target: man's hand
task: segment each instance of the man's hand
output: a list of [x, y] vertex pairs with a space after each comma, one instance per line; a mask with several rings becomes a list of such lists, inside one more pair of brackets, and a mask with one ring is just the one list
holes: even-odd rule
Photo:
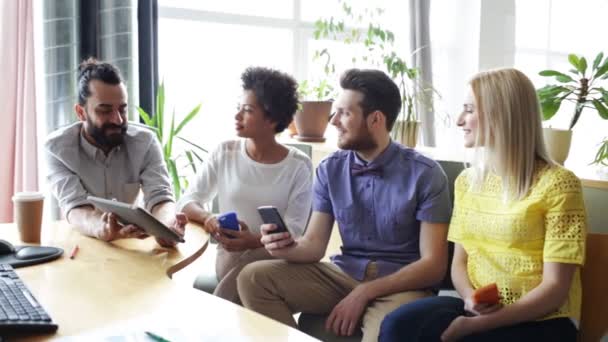
[[260, 240], [268, 252], [273, 256], [275, 256], [286, 248], [294, 246], [295, 242], [293, 238], [289, 232], [283, 232], [277, 233], [273, 232], [278, 228], [275, 224], [264, 224], [260, 227], [262, 235]]
[[222, 246], [226, 250], [232, 252], [237, 252], [252, 249], [256, 249], [262, 247], [260, 240], [261, 235], [250, 231], [248, 226], [244, 221], [239, 220], [240, 231], [236, 231], [231, 229], [218, 228], [220, 233], [215, 236], [215, 238]]
[[326, 330], [332, 331], [339, 336], [351, 336], [357, 327], [366, 308], [369, 301], [373, 299], [368, 297], [365, 283], [361, 284], [356, 287], [341, 301], [334, 307], [327, 320], [325, 326]]
[[118, 223], [118, 218], [114, 213], [105, 212], [101, 215], [101, 219], [100, 223], [102, 227], [99, 232], [97, 237], [102, 240], [109, 242], [114, 240], [126, 238], [134, 238], [143, 239], [148, 237], [148, 234], [141, 228], [135, 225], [130, 224], [124, 226]]
[[[168, 222], [162, 222], [170, 229], [176, 233], [183, 238], [185, 234], [185, 226], [188, 222], [186, 215], [182, 213], [177, 213], [173, 219]], [[166, 248], [173, 248], [178, 243], [174, 241], [156, 237], [156, 240], [159, 245]]]

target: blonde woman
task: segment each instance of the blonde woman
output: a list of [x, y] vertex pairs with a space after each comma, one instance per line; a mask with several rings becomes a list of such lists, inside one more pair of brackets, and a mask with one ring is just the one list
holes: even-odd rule
[[[539, 105], [533, 84], [523, 73], [513, 68], [478, 73], [470, 82], [470, 91], [464, 103], [464, 110], [457, 120], [463, 130], [465, 147], [474, 148], [476, 157], [472, 166], [458, 177], [455, 184], [455, 204], [448, 237], [456, 246], [451, 272], [452, 279], [461, 298], [439, 297], [423, 299], [401, 307], [387, 316], [382, 324], [380, 341], [454, 341], [576, 341], [576, 325], [580, 316], [581, 284], [579, 271], [584, 259], [586, 220], [579, 179], [571, 172], [554, 163], [547, 155], [542, 136]], [[496, 282], [501, 299], [498, 304], [479, 304], [472, 299], [476, 289]]]

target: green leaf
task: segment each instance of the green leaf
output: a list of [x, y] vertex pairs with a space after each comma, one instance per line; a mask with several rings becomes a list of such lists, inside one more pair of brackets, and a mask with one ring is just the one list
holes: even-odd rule
[[178, 171], [175, 163], [172, 159], [168, 159], [167, 161], [166, 159], [168, 172], [172, 180], [174, 191], [174, 195], [176, 198], [176, 200], [178, 200], [181, 194], [181, 186]]
[[608, 139], [605, 139], [601, 144], [595, 156], [594, 161], [590, 164], [598, 164], [607, 165], [608, 167]]
[[562, 73], [555, 70], [544, 70], [540, 72], [539, 71], [539, 75], [547, 77], [556, 76], [566, 76], [566, 75]]
[[141, 118], [147, 126], [153, 126], [152, 124], [152, 120], [148, 114], [140, 107], [136, 107], [138, 111]]
[[188, 150], [189, 151], [185, 151], [186, 156], [192, 169], [195, 174], [197, 173], [196, 166], [193, 159], [192, 151]]
[[158, 130], [159, 137], [162, 145], [164, 142], [164, 128], [163, 130], [164, 122], [164, 111], [165, 95], [164, 80], [159, 86], [157, 94], [156, 111], [154, 125]]
[[188, 152], [189, 152], [195, 157], [202, 163], [204, 160], [196, 151], [192, 150], [188, 150]]
[[169, 132], [167, 139], [167, 143], [165, 145], [165, 152], [166, 158], [171, 158], [172, 154], [172, 150], [173, 140], [175, 136], [174, 132], [175, 116], [175, 112], [174, 110], [171, 116], [171, 124]]
[[[605, 61], [601, 67], [599, 67], [597, 71], [593, 77], [596, 78], [597, 78], [603, 75], [607, 72], [608, 72], [608, 56]], [[605, 79], [604, 77], [603, 79]]]
[[595, 99], [591, 101], [597, 110], [599, 115], [604, 119], [608, 120], [608, 108], [598, 100]]
[[579, 60], [579, 69], [582, 75], [583, 73], [583, 76], [586, 72], [587, 68], [587, 65], [588, 67], [586, 59], [583, 57], [582, 56]]
[[599, 89], [602, 94], [602, 98], [605, 104], [608, 105], [608, 91], [604, 90], [603, 88], [599, 88]]
[[201, 105], [201, 104], [198, 105], [192, 109], [188, 115], [180, 122], [174, 132], [174, 135], [178, 135], [185, 125], [189, 123], [199, 112]]
[[564, 74], [556, 76], [556, 80], [562, 83], [574, 82], [574, 78], [573, 80], [570, 76]]
[[548, 100], [550, 101], [545, 101], [541, 102], [541, 106], [542, 110], [543, 120], [548, 120], [552, 118], [557, 112], [559, 109], [561, 105], [561, 101], [555, 100], [557, 101], [552, 101]]
[[539, 96], [543, 101], [547, 98], [551, 98], [556, 97], [562, 93], [564, 92], [568, 92], [570, 90], [567, 88], [562, 86], [556, 85], [548, 85], [536, 90]]
[[601, 61], [603, 58], [603, 52], [600, 52], [596, 57], [594, 60], [593, 65], [593, 71], [595, 71], [598, 67], [600, 65]]
[[204, 148], [192, 142], [191, 141], [179, 136], [177, 136], [177, 138], [195, 147], [201, 151], [206, 152], [208, 151]]
[[569, 54], [568, 56], [568, 60], [572, 66], [573, 65], [580, 73], [579, 61], [579, 57], [577, 55], [573, 54]]

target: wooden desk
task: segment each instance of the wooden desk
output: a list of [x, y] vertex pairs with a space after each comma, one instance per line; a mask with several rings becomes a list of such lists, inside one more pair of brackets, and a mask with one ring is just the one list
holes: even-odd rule
[[[53, 338], [97, 332], [97, 337], [108, 336], [120, 331], [141, 332], [146, 330], [167, 331], [174, 329], [185, 332], [199, 340], [213, 337], [218, 340], [277, 341], [310, 341], [314, 339], [296, 330], [241, 307], [173, 281], [167, 275], [169, 270], [205, 244], [208, 237], [199, 227], [189, 225], [186, 231], [186, 244], [180, 244], [178, 250], [168, 251], [158, 246], [152, 238], [141, 240], [130, 239], [109, 243], [83, 236], [64, 222], [43, 225], [42, 244], [64, 248], [64, 254], [60, 259], [47, 263], [17, 269], [17, 273], [59, 326], [56, 334], [22, 338], [29, 340], [44, 340]], [[0, 237], [19, 245], [16, 228], [13, 224], [0, 224]], [[69, 259], [68, 254], [75, 244], [79, 244], [80, 250], [75, 259]]]

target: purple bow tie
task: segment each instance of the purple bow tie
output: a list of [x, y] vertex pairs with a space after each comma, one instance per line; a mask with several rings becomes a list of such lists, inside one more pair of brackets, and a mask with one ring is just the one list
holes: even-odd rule
[[382, 165], [378, 165], [364, 166], [360, 164], [355, 163], [351, 163], [351, 174], [354, 176], [358, 176], [367, 173], [381, 177], [382, 177], [383, 173]]

